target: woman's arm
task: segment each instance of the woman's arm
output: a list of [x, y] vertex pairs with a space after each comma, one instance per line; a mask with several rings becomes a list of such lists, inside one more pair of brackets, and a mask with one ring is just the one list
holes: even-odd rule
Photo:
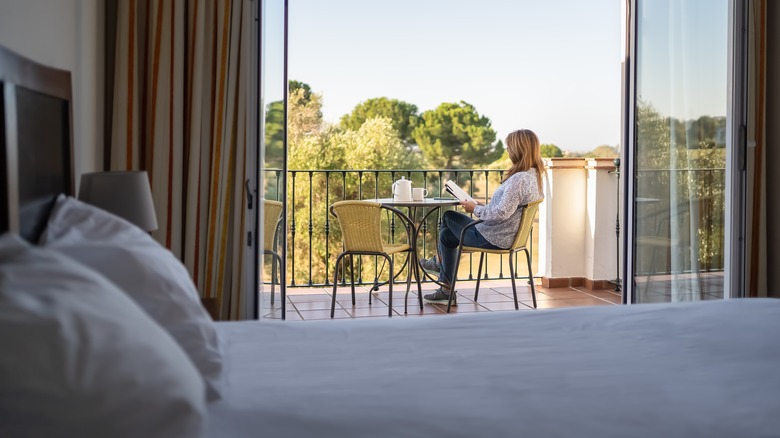
[[473, 200], [471, 201], [461, 201], [460, 204], [464, 209], [467, 213], [472, 213], [478, 205], [480, 205], [477, 201]]
[[[529, 172], [523, 172], [514, 175], [504, 182], [494, 195], [490, 203], [486, 205], [475, 205], [472, 210], [477, 217], [481, 219], [486, 223], [498, 223], [507, 220], [520, 206], [537, 199], [530, 194], [538, 192], [535, 175], [533, 175]], [[464, 204], [464, 209], [470, 213], [468, 209]]]

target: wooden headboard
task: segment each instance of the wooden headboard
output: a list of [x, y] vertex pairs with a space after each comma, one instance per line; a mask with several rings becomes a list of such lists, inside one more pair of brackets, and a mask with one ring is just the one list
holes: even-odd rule
[[0, 87], [2, 94], [0, 101], [0, 167], [2, 174], [0, 181], [0, 233], [8, 231], [17, 232], [29, 241], [35, 243], [43, 229], [57, 195], [61, 193], [73, 195], [74, 189], [72, 107], [71, 76], [69, 72], [39, 64], [0, 46]]

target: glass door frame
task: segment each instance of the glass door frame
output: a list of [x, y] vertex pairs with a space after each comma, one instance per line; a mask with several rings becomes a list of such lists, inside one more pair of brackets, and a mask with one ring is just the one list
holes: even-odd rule
[[[746, 210], [747, 60], [748, 2], [728, 0], [728, 19], [726, 155], [726, 174], [724, 264], [724, 299], [746, 297]], [[623, 304], [632, 304], [636, 302], [634, 275], [636, 229], [635, 224], [636, 214], [634, 201], [636, 190], [635, 182], [636, 166], [634, 151], [636, 143], [637, 63], [638, 42], [637, 37], [638, 15], [638, 0], [625, 0], [625, 45], [623, 65], [622, 149], [621, 154], [625, 175], [623, 179], [623, 263], [622, 276]]]

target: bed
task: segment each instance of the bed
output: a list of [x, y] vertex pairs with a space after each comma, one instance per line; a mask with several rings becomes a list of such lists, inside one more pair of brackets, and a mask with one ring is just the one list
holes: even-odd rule
[[[764, 299], [449, 315], [437, 317], [291, 322], [212, 322], [198, 303], [197, 294], [181, 264], [140, 230], [63, 195], [73, 192], [70, 94], [48, 84], [46, 77], [61, 82], [63, 73], [34, 64], [4, 49], [0, 51], [0, 80], [3, 84], [1, 164], [3, 168], [0, 249], [0, 417], [0, 436], [38, 436], [253, 437], [257, 436], [378, 437], [539, 436], [689, 437], [780, 436], [780, 300]], [[40, 110], [19, 111], [14, 89], [22, 83], [52, 114], [39, 118]], [[25, 125], [54, 135], [33, 141], [36, 151], [50, 149], [45, 159], [17, 159], [22, 154], [36, 158], [19, 127]], [[43, 85], [27, 81], [18, 68], [35, 70]]]

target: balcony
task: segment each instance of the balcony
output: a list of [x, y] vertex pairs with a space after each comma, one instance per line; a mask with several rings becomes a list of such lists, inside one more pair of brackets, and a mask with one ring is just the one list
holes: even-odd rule
[[[559, 158], [546, 160], [545, 195], [531, 238], [532, 270], [537, 292], [538, 308], [549, 308], [620, 304], [621, 296], [615, 285], [621, 273], [620, 255], [619, 178], [612, 159]], [[452, 179], [477, 199], [488, 201], [499, 184], [502, 171], [490, 169], [472, 170], [292, 170], [286, 175], [289, 189], [287, 271], [287, 320], [329, 319], [335, 258], [341, 250], [340, 231], [327, 209], [332, 203], [344, 199], [361, 199], [389, 197], [392, 182], [403, 176], [412, 181], [415, 187], [427, 187], [430, 196], [443, 196], [442, 182]], [[457, 313], [514, 310], [508, 264], [504, 256], [489, 257], [481, 285], [478, 303], [473, 301], [478, 258], [465, 255], [459, 268]], [[347, 274], [337, 278], [336, 318], [387, 317], [388, 286], [375, 287], [375, 279], [380, 283], [388, 281], [381, 262], [364, 256], [356, 266], [357, 302], [352, 306]], [[406, 271], [398, 275], [405, 258], [396, 261], [396, 274], [392, 307], [396, 316], [443, 315], [446, 307], [426, 304], [421, 312], [418, 305], [415, 286], [409, 294], [409, 312], [404, 315], [404, 299]], [[419, 257], [429, 257], [436, 252], [437, 225], [441, 212], [433, 212], [422, 225], [418, 239]], [[277, 290], [274, 305], [270, 304], [270, 260], [265, 259], [263, 273], [263, 317], [273, 319], [282, 319]], [[517, 285], [521, 310], [531, 310], [532, 306], [524, 260], [513, 258], [519, 279]], [[384, 223], [387, 241], [406, 238], [404, 228], [391, 216]], [[278, 185], [280, 171], [268, 171], [266, 181], [267, 198], [280, 191]], [[668, 272], [660, 268], [655, 276], [637, 277], [638, 282], [654, 278], [657, 285]], [[427, 279], [422, 283], [423, 291], [434, 289], [436, 284]], [[414, 212], [415, 221], [421, 221], [423, 212]], [[370, 306], [369, 293], [373, 294]]]

